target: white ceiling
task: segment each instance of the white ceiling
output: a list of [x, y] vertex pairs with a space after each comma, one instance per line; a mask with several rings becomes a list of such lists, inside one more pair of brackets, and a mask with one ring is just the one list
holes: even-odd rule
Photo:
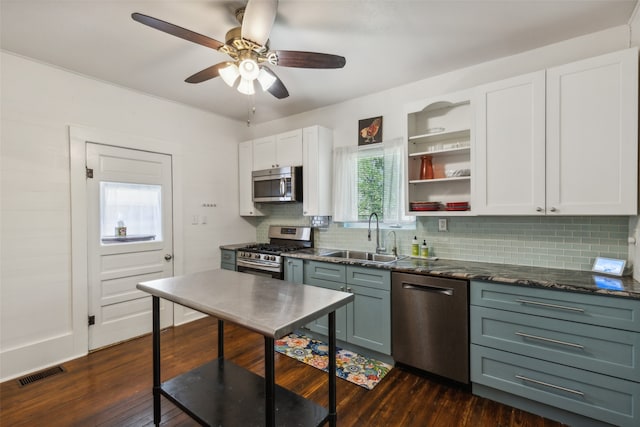
[[616, 26], [627, 24], [638, 0], [439, 0], [408, 1], [400, 0], [281, 0], [270, 40], [271, 49], [312, 51], [343, 55], [346, 59], [345, 69], [321, 70], [272, 67], [289, 90], [291, 96], [281, 101], [262, 91], [249, 98], [228, 87], [218, 78], [199, 84], [184, 83], [185, 77], [228, 58], [224, 54], [147, 27], [130, 19], [132, 11], [147, 14], [224, 42], [226, 31], [237, 25], [233, 12], [243, 1], [199, 0], [0, 0], [0, 40], [2, 49], [89, 76], [239, 120], [246, 120], [248, 108], [254, 105], [258, 110], [252, 122], [263, 122], [318, 108], [475, 64]]

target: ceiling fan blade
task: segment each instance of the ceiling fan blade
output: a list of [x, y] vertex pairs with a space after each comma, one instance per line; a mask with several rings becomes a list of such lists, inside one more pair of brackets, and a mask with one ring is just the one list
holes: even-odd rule
[[150, 16], [138, 13], [134, 13], [131, 15], [134, 20], [143, 24], [164, 32], [201, 45], [217, 50], [224, 45], [224, 44], [214, 39], [181, 27]]
[[344, 57], [336, 55], [312, 52], [275, 50], [275, 53], [277, 57], [277, 65], [280, 66], [302, 68], [341, 68], [345, 66], [346, 62]]
[[276, 79], [272, 84], [267, 90], [270, 93], [276, 98], [281, 99], [288, 97], [289, 93], [283, 83], [279, 78], [272, 70], [265, 66], [260, 67], [266, 72]]
[[271, 30], [275, 21], [277, 10], [278, 0], [249, 0], [246, 7], [242, 21], [241, 37], [263, 46], [267, 43]]
[[228, 62], [222, 62], [202, 70], [199, 72], [194, 74], [186, 79], [185, 78], [185, 82], [190, 83], [200, 83], [205, 81], [219, 76], [219, 70], [224, 67], [228, 66]]

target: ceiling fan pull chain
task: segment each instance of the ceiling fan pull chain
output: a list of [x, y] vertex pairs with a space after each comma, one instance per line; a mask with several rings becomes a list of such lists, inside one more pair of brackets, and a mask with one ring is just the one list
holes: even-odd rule
[[247, 127], [251, 127], [251, 119], [254, 115], [255, 117], [256, 108], [254, 102], [253, 103], [254, 100], [252, 95], [248, 95], [248, 98], [250, 98], [248, 111], [247, 114]]

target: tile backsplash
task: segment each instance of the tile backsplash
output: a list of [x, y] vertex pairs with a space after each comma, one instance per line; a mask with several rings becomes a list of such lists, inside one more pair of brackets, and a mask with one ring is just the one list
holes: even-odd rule
[[[590, 270], [595, 256], [624, 259], [628, 257], [629, 218], [624, 216], [582, 217], [555, 217], [535, 216], [511, 217], [446, 217], [448, 224], [448, 232], [438, 232], [438, 217], [418, 217], [415, 230], [396, 230], [398, 253], [409, 255], [411, 242], [415, 234], [421, 243], [424, 239], [433, 250], [433, 255], [446, 259], [450, 259], [580, 270]], [[344, 228], [341, 224], [331, 223], [328, 228], [314, 230], [315, 247], [364, 250], [375, 251], [375, 235], [370, 243], [367, 239], [367, 230], [359, 228]], [[256, 219], [257, 241], [268, 242], [268, 225], [309, 225], [309, 218], [303, 217], [301, 204], [262, 205], [267, 216]], [[381, 244], [390, 251], [394, 241], [389, 229], [380, 230]]]

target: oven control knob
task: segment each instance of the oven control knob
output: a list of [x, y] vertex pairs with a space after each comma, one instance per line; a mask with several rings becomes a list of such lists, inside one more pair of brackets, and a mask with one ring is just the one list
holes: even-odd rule
[[260, 254], [256, 254], [255, 253], [254, 258], [259, 259], [261, 257]]

